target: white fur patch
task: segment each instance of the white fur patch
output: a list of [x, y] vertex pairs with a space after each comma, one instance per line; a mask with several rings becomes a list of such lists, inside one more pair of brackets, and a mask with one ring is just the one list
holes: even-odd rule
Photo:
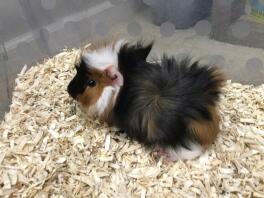
[[[105, 70], [105, 69], [110, 66], [114, 66], [117, 70], [118, 66], [118, 53], [121, 47], [125, 44], [126, 40], [120, 40], [113, 44], [115, 45], [109, 44], [109, 46], [108, 46], [92, 51], [87, 52], [83, 54], [83, 57], [86, 63], [91, 67], [95, 68], [99, 70]], [[119, 86], [108, 86], [103, 89], [103, 90], [102, 94], [96, 103], [88, 109], [88, 114], [91, 116], [98, 116], [100, 117], [105, 111], [111, 102], [115, 102], [117, 96], [120, 88]], [[121, 81], [123, 77], [121, 75], [120, 79]]]
[[[105, 69], [110, 66], [114, 66], [117, 70], [118, 66], [118, 53], [120, 49], [125, 43], [126, 41], [122, 39], [113, 44], [114, 43], [110, 43], [108, 46], [101, 48], [97, 49], [93, 51], [89, 51], [83, 54], [83, 57], [86, 63], [91, 67], [95, 68], [99, 70], [105, 70]], [[96, 103], [88, 109], [88, 115], [93, 116], [98, 116], [100, 117], [105, 111], [111, 102], [115, 102], [117, 96], [120, 88], [119, 86], [109, 86], [104, 88], [102, 94]], [[120, 79], [121, 81], [123, 77], [121, 75]]]
[[120, 40], [115, 43], [115, 44], [113, 48], [111, 44], [108, 46], [92, 51], [87, 52], [83, 54], [85, 61], [88, 65], [97, 69], [102, 70], [106, 69], [107, 67], [111, 65], [117, 67], [118, 67], [118, 53], [120, 49], [125, 42], [125, 40]]
[[118, 40], [115, 44], [114, 47], [114, 48], [116, 52], [119, 52], [120, 49], [127, 41], [123, 39]]
[[190, 150], [187, 149], [183, 147], [180, 147], [176, 149], [168, 149], [167, 151], [169, 155], [169, 157], [171, 161], [184, 160], [189, 160], [194, 159], [201, 155], [203, 153], [203, 149], [199, 144], [195, 143], [191, 143], [190, 146]]
[[88, 112], [90, 115], [94, 116], [100, 116], [106, 109], [111, 101], [112, 100], [113, 100], [115, 92], [115, 88], [108, 86], [109, 87], [105, 87], [102, 93], [102, 94], [98, 100], [93, 106], [89, 107]]

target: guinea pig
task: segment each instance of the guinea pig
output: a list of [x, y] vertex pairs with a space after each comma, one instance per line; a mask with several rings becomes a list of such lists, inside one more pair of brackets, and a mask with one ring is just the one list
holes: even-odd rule
[[134, 44], [130, 44], [122, 40], [102, 46], [98, 48], [93, 48], [82, 54], [80, 63], [76, 65], [77, 72], [75, 76], [68, 85], [68, 93], [75, 99], [87, 110], [88, 115], [121, 129], [132, 139], [136, 140], [148, 147], [154, 148], [169, 161], [184, 160], [193, 159], [201, 155], [209, 146], [213, 144], [219, 132], [219, 124], [220, 118], [217, 109], [217, 104], [221, 93], [221, 89], [224, 84], [224, 76], [222, 72], [215, 67], [206, 65], [201, 65], [197, 62], [192, 63], [189, 57], [178, 60], [172, 56], [171, 57], [164, 55], [161, 61], [147, 62], [146, 59], [152, 49], [153, 43], [146, 45], [140, 43]]

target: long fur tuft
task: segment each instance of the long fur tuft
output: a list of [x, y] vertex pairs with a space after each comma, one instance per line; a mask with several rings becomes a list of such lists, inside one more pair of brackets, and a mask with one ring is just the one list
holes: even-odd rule
[[[132, 48], [121, 48], [119, 55], [119, 60], [122, 59], [118, 66], [122, 68], [122, 73], [124, 76], [124, 86], [121, 90], [116, 104], [114, 110], [116, 121], [121, 128], [125, 129], [127, 134], [131, 137], [148, 145], [160, 145], [170, 147], [182, 146], [188, 148], [192, 140], [205, 146], [211, 143], [215, 138], [218, 131], [218, 123], [215, 119], [215, 114], [213, 111], [219, 98], [224, 80], [221, 73], [215, 68], [204, 65], [200, 66], [197, 62], [191, 63], [188, 57], [178, 61], [174, 58], [165, 56], [162, 58], [161, 63], [147, 63], [144, 59], [150, 50], [149, 46], [145, 47], [140, 46], [138, 50], [137, 46], [133, 48], [136, 52], [132, 53], [128, 52]], [[196, 129], [206, 122], [212, 123], [214, 132], [209, 130], [200, 132]], [[127, 64], [132, 56], [137, 62], [132, 65]], [[212, 138], [204, 138], [207, 136], [212, 136]], [[133, 56], [138, 54], [138, 59]], [[212, 133], [204, 135], [202, 133]]]

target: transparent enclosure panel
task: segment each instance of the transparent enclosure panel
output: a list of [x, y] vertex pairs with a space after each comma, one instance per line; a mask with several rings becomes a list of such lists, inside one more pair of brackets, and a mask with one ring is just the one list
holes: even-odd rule
[[14, 83], [17, 74], [25, 64], [30, 66], [56, 54], [66, 48], [78, 47], [95, 38], [100, 39], [111, 36], [122, 37], [133, 40], [140, 39], [147, 42], [155, 39], [155, 44], [149, 59], [153, 57], [160, 57], [164, 52], [179, 57], [188, 54], [203, 62], [216, 65], [224, 70], [229, 78], [236, 82], [259, 85], [264, 82], [264, 0], [154, 0], [8, 0], [0, 2], [0, 101], [0, 112], [1, 118], [7, 110], [11, 100]]

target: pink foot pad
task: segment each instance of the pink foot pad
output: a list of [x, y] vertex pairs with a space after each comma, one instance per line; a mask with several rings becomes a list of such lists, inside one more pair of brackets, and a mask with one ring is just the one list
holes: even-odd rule
[[167, 150], [164, 148], [157, 146], [156, 148], [155, 146], [154, 152], [157, 152], [157, 155], [160, 157], [164, 158], [164, 162], [166, 163], [170, 163], [178, 160], [174, 158], [176, 157], [172, 155], [171, 154], [169, 151], [170, 150]]

